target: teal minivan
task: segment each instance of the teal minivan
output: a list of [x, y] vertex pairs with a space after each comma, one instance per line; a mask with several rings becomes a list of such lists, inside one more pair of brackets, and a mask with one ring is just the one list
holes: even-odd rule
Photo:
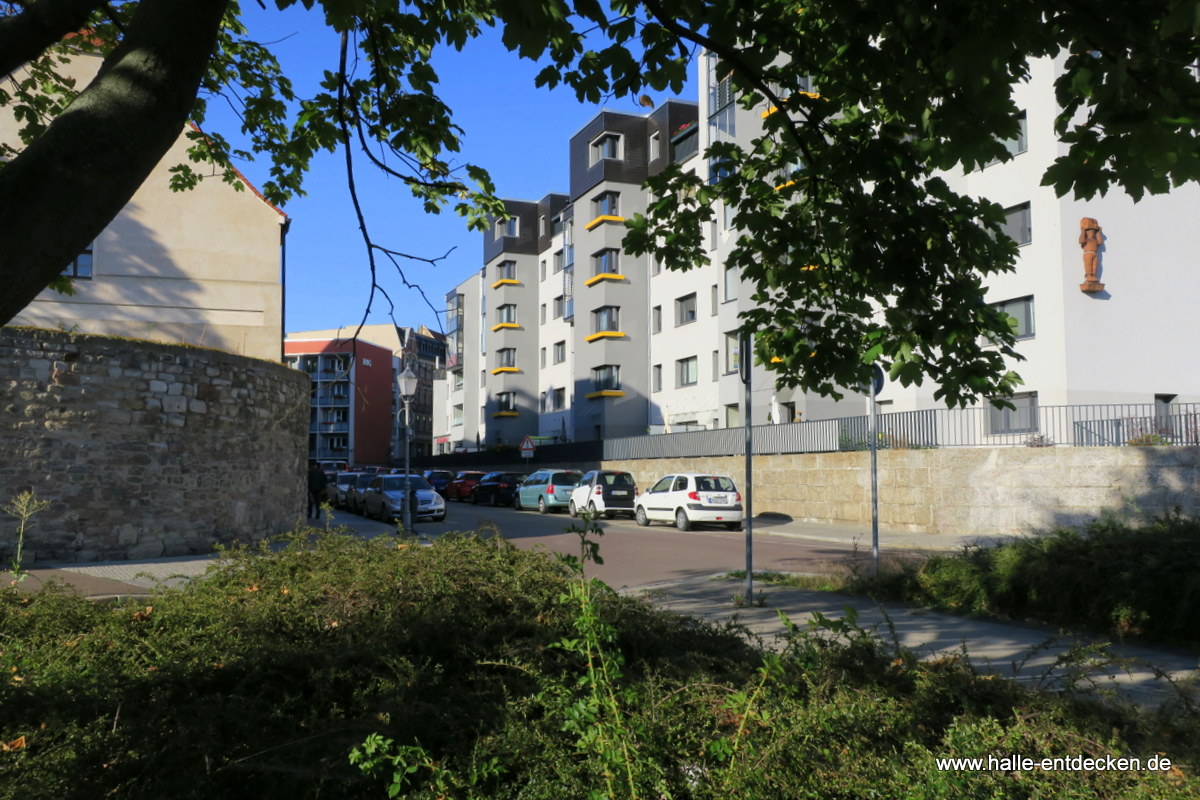
[[544, 514], [552, 510], [562, 510], [568, 507], [572, 492], [579, 482], [583, 473], [577, 470], [549, 469], [542, 469], [528, 476], [518, 487], [514, 494], [513, 507], [518, 510], [536, 508]]

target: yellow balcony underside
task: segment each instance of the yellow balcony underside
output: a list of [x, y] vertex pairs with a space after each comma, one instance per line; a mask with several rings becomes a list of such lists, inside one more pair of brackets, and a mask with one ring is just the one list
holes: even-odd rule
[[609, 397], [621, 397], [625, 396], [624, 391], [618, 390], [603, 390], [594, 392], [585, 395], [586, 399], [593, 399]]
[[611, 215], [600, 215], [585, 225], [585, 229], [589, 231], [606, 222], [624, 223], [625, 218], [621, 216]]
[[504, 329], [512, 329], [517, 330], [522, 329], [520, 325], [516, 323], [499, 323], [491, 327], [491, 331], [495, 332]]
[[627, 280], [625, 275], [617, 273], [600, 273], [585, 281], [585, 286], [591, 286], [597, 283], [608, 280], [612, 280], [616, 281], [621, 280]]
[[515, 279], [506, 279], [499, 279], [491, 285], [491, 288], [495, 289], [505, 285], [521, 286], [519, 281]]
[[592, 342], [606, 338], [623, 338], [627, 335], [622, 332], [618, 331], [601, 331], [585, 337], [585, 342]]
[[[773, 105], [760, 114], [761, 118], [765, 119], [778, 111], [780, 107]], [[812, 99], [820, 99], [820, 93], [801, 91], [795, 94]]]
[[500, 412], [495, 412], [491, 415], [493, 418], [516, 417], [520, 414], [516, 411], [498, 411]]
[[495, 375], [503, 373], [518, 373], [520, 372], [519, 368], [513, 367], [500, 367], [492, 370], [491, 374]]

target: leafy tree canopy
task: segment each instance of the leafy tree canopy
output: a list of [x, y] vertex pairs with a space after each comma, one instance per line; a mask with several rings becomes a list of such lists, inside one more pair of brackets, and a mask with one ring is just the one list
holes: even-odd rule
[[[707, 155], [720, 166], [716, 182], [672, 168], [650, 182], [658, 202], [628, 224], [627, 250], [654, 253], [674, 270], [703, 262], [701, 227], [724, 204], [741, 236], [727, 260], [751, 280], [759, 307], [745, 315], [760, 358], [787, 383], [822, 392], [864, 383], [870, 362], [881, 361], [902, 384], [933, 377], [940, 397], [953, 404], [1011, 391], [1019, 379], [1006, 370], [1014, 339], [1007, 317], [982, 303], [986, 277], [1013, 268], [1016, 246], [1000, 232], [1001, 208], [954, 192], [943, 175], [1009, 157], [1002, 141], [1018, 132], [1014, 88], [1029, 78], [1032, 59], [1051, 56], [1063, 64], [1055, 88], [1061, 112], [1055, 124], [1064, 149], [1042, 183], [1087, 199], [1116, 186], [1136, 198], [1200, 178], [1198, 52], [1200, 0], [916, 0], [902, 4], [881, 0], [674, 0], [616, 0], [606, 7], [593, 0], [420, 0], [392, 5], [359, 0], [300, 0], [344, 37], [341, 63], [329, 65], [320, 93], [299, 98], [267, 47], [253, 40], [232, 0], [29, 0], [0, 4], [0, 75], [30, 65], [5, 81], [0, 97], [21, 119], [26, 147], [0, 171], [0, 217], [17, 223], [0, 229], [0, 277], [17, 290], [0, 303], [0, 319], [11, 319], [116, 215], [189, 118], [203, 127], [206, 102], [220, 93], [237, 99], [250, 147], [239, 152], [218, 132], [194, 133], [193, 159], [228, 167], [236, 159], [265, 156], [273, 165], [263, 194], [278, 203], [301, 191], [304, 173], [315, 152], [343, 150], [350, 166], [363, 159], [403, 180], [431, 211], [452, 207], [478, 227], [503, 209], [483, 168], [451, 166], [460, 133], [437, 93], [436, 48], [461, 47], [488, 26], [502, 28], [505, 46], [544, 65], [539, 84], [571, 86], [584, 102], [654, 90], [679, 91], [692, 62], [704, 48], [747, 108], [775, 107], [754, 141], [715, 143]], [[77, 95], [56, 66], [71, 48], [97, 49], [107, 56], [99, 77]], [[183, 164], [173, 174], [178, 189], [194, 184], [202, 172]], [[395, 255], [368, 242], [371, 254]]]

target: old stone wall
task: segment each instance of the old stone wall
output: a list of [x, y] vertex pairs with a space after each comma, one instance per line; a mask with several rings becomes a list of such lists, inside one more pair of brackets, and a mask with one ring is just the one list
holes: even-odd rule
[[[280, 364], [207, 349], [27, 328], [0, 327], [0, 503], [7, 503], [20, 491], [30, 489], [51, 505], [33, 518], [24, 545], [26, 563], [113, 560], [211, 552], [215, 544], [258, 539], [291, 528], [304, 514], [309, 378]], [[0, 516], [0, 562], [7, 564], [16, 548], [17, 521], [5, 513]]]
[[[1012, 535], [1060, 525], [1079, 526], [1109, 511], [1144, 517], [1179, 512], [1200, 516], [1200, 447], [1012, 447], [879, 451], [878, 456], [880, 526], [894, 530], [971, 535]], [[801, 520], [871, 524], [869, 452], [754, 456], [754, 513], [775, 512]], [[644, 490], [660, 477], [673, 472], [711, 472], [732, 476], [740, 488], [744, 483], [744, 460], [739, 456], [705, 458], [605, 461], [604, 468], [630, 471]]]

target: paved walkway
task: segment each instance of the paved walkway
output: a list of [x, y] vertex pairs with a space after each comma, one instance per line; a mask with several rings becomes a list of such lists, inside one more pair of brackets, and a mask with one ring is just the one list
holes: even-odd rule
[[[1155, 673], [1164, 672], [1176, 681], [1186, 680], [1200, 665], [1197, 652], [1136, 646], [1115, 646], [1109, 649], [1115, 660], [1072, 672], [1059, 661], [1079, 640], [1061, 637], [1048, 628], [959, 617], [895, 603], [881, 607], [864, 598], [755, 584], [755, 592], [766, 594], [765, 606], [736, 606], [733, 597], [742, 593], [743, 581], [730, 581], [720, 575], [626, 590], [675, 611], [717, 621], [736, 620], [769, 645], [784, 631], [779, 612], [803, 627], [815, 611], [830, 617], [842, 617], [847, 607], [855, 609], [859, 625], [875, 630], [890, 642], [889, 619], [899, 643], [926, 658], [966, 650], [975, 666], [1046, 689], [1060, 689], [1071, 678], [1115, 689], [1138, 704], [1153, 706], [1175, 697], [1175, 691]], [[52, 580], [68, 584], [86, 596], [95, 598], [147, 594], [160, 582], [173, 586], [205, 571], [214, 561], [210, 556], [141, 561], [65, 565], [33, 569], [21, 588], [33, 590]], [[806, 523], [770, 516], [754, 520], [754, 531], [841, 543], [856, 542], [869, 553], [872, 535], [858, 526]], [[880, 551], [909, 548], [930, 549], [957, 549], [967, 544], [986, 542], [957, 536], [880, 531]], [[352, 518], [351, 525], [361, 536], [373, 536], [392, 529], [382, 523]], [[1191, 697], [1200, 703], [1200, 693], [1192, 690]]]

